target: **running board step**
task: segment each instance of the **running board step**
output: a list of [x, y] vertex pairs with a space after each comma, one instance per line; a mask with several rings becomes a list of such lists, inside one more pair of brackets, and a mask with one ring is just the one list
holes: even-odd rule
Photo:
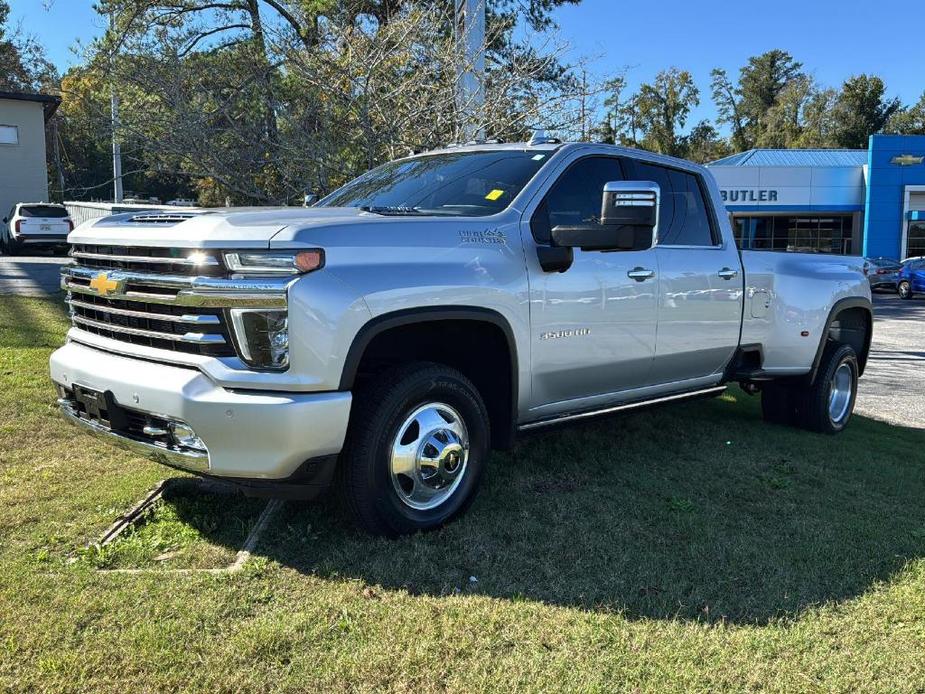
[[632, 402], [595, 410], [566, 414], [520, 425], [517, 430], [525, 431], [546, 426], [640, 408], [666, 403], [704, 397], [718, 396], [726, 390], [726, 385], [681, 393], [645, 400]]

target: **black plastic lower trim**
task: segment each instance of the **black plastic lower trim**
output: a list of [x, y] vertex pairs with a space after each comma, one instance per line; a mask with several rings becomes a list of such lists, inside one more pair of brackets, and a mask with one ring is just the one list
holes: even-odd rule
[[292, 476], [281, 479], [261, 479], [218, 476], [184, 469], [183, 472], [190, 472], [198, 477], [232, 485], [248, 497], [308, 501], [315, 499], [327, 491], [332, 485], [338, 460], [338, 454], [307, 459]]

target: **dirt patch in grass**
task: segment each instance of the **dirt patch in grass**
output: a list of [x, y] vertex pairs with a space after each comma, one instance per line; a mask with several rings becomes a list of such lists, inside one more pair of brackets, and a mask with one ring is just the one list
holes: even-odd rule
[[176, 569], [222, 569], [232, 564], [267, 503], [263, 500], [247, 498], [240, 494], [205, 490], [193, 480], [181, 478], [174, 484], [168, 484], [160, 498], [143, 514], [110, 543], [103, 545], [92, 544], [76, 553], [80, 559], [101, 570], [125, 569], [167, 570]]

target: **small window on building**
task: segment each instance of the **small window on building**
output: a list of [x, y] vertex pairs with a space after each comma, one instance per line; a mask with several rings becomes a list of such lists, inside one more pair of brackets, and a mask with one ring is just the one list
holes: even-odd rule
[[0, 125], [0, 145], [19, 145], [19, 135], [17, 126], [4, 125]]
[[907, 249], [906, 256], [910, 257], [925, 256], [925, 223], [917, 222], [910, 225], [908, 230], [907, 243]]

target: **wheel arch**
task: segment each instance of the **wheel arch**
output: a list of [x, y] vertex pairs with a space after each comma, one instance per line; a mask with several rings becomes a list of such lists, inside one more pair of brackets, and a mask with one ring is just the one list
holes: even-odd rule
[[[477, 330], [472, 334], [484, 337], [487, 330], [493, 331], [495, 343], [491, 345], [479, 345], [479, 349], [496, 350], [502, 347], [508, 356], [503, 365], [497, 364], [483, 374], [470, 366], [475, 361], [476, 353], [468, 354], [464, 360], [471, 368], [460, 368], [461, 350], [470, 345], [456, 345], [446, 353], [453, 357], [442, 361], [461, 370], [479, 388], [489, 412], [492, 426], [492, 446], [506, 450], [512, 444], [516, 425], [519, 387], [518, 376], [518, 354], [514, 332], [508, 320], [499, 312], [489, 308], [464, 306], [439, 306], [435, 307], [419, 307], [394, 311], [377, 316], [363, 325], [356, 334], [347, 353], [339, 384], [339, 390], [352, 390], [362, 376], [361, 368], [366, 358], [379, 346], [388, 341], [401, 341], [404, 335], [420, 336], [423, 330], [432, 337], [438, 331], [471, 323]], [[409, 340], [409, 360], [414, 357], [441, 361], [442, 354], [432, 354], [435, 350], [421, 352], [421, 345]], [[505, 385], [494, 382], [501, 366], [505, 367], [500, 372], [509, 383]], [[500, 385], [502, 389], [495, 393], [502, 398], [492, 397], [492, 389]]]
[[826, 321], [810, 373], [810, 382], [815, 382], [826, 346], [830, 340], [851, 345], [857, 354], [858, 358], [859, 375], [863, 375], [869, 354], [873, 328], [873, 311], [871, 301], [862, 297], [849, 297], [837, 301], [832, 308]]

